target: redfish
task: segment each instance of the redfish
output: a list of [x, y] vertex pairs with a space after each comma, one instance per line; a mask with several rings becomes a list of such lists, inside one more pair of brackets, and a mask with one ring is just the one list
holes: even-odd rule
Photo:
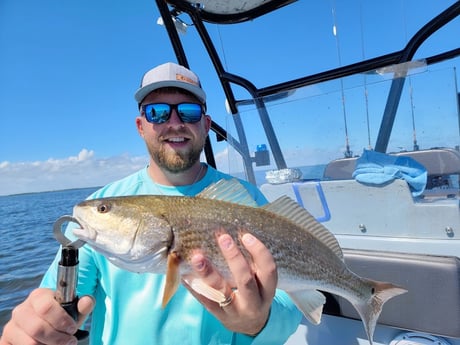
[[[359, 277], [346, 267], [342, 251], [334, 235], [297, 203], [286, 196], [262, 207], [257, 207], [243, 186], [236, 180], [221, 180], [194, 197], [154, 195], [125, 196], [86, 200], [75, 206], [73, 215], [83, 229], [74, 229], [74, 234], [105, 256], [118, 267], [136, 272], [149, 272], [166, 274], [166, 284], [163, 299], [163, 306], [172, 298], [180, 282], [181, 276], [191, 271], [189, 261], [193, 252], [200, 249], [220, 272], [231, 281], [231, 273], [216, 243], [216, 237], [223, 229], [231, 235], [247, 259], [252, 260], [240, 241], [242, 234], [249, 232], [263, 242], [271, 252], [276, 262], [278, 273], [278, 287], [288, 293], [296, 305], [313, 324], [319, 324], [326, 299], [321, 290], [346, 298], [357, 309], [371, 343], [376, 323], [385, 301], [408, 291], [390, 283], [379, 282]], [[225, 296], [216, 290], [205, 286], [198, 280], [189, 284], [198, 292], [219, 303], [225, 301]]]

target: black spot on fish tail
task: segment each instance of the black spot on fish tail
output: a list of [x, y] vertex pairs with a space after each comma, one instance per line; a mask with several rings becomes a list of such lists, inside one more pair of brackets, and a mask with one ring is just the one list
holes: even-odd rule
[[394, 297], [407, 292], [405, 289], [394, 285], [390, 283], [375, 281], [366, 279], [367, 283], [371, 285], [371, 291], [372, 293], [368, 299], [364, 299], [352, 304], [358, 312], [363, 322], [370, 344], [372, 345], [373, 339], [373, 335], [378, 318], [381, 314], [384, 303]]

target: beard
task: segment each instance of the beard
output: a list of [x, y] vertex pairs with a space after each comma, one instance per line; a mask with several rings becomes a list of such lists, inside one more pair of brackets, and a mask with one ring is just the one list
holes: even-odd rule
[[177, 151], [167, 147], [168, 146], [162, 143], [158, 145], [153, 145], [147, 142], [147, 148], [152, 159], [158, 166], [172, 173], [179, 173], [189, 169], [199, 160], [205, 144], [205, 138], [199, 138], [199, 141], [193, 142], [192, 146], [184, 150]]

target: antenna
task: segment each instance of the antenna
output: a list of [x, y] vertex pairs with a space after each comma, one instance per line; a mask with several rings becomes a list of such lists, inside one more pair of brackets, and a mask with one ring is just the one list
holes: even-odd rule
[[[364, 95], [365, 99], [366, 119], [367, 128], [368, 142], [368, 150], [372, 150], [371, 138], [370, 129], [369, 110], [367, 82], [367, 74], [363, 72], [364, 84]], [[361, 37], [362, 58], [363, 62], [365, 59], [364, 38], [363, 31], [363, 19], [362, 8], [362, 4], [360, 4], [360, 15]]]
[[[342, 105], [344, 122], [345, 138], [345, 144], [346, 148], [344, 154], [345, 158], [350, 158], [353, 156], [353, 152], [350, 149], [348, 132], [347, 123], [347, 116], [345, 102], [345, 96], [344, 91], [343, 78], [340, 78], [341, 90]], [[336, 22], [335, 1], [333, 1], [332, 9], [333, 21], [333, 35], [335, 36], [338, 56], [339, 66], [342, 66], [340, 48]]]
[[411, 79], [413, 79], [409, 76], [408, 78], [409, 82], [409, 91], [411, 110], [412, 123], [413, 137], [413, 149], [414, 151], [418, 151], [419, 150], [419, 146], [417, 142], [417, 138], [415, 121], [415, 117], [413, 99], [413, 89]]
[[[457, 117], [459, 124], [459, 134], [460, 132], [460, 93], [458, 89], [457, 76], [457, 71], [455, 65], [454, 68], [454, 80], [455, 90], [457, 97]], [[457, 150], [459, 150], [458, 146], [457, 145]]]
[[[409, 83], [409, 90], [410, 106], [411, 114], [412, 126], [413, 148], [414, 152], [419, 150], [419, 146], [417, 142], [417, 137], [415, 121], [415, 116], [413, 99], [413, 95], [412, 78], [411, 78], [409, 70], [410, 70], [410, 65], [407, 71], [407, 76]], [[407, 25], [406, 16], [404, 16], [404, 23], [403, 21], [404, 27], [404, 31], [406, 39], [407, 39]], [[403, 2], [402, 5], [402, 11], [405, 12], [405, 8]], [[395, 72], [395, 76], [397, 75]]]

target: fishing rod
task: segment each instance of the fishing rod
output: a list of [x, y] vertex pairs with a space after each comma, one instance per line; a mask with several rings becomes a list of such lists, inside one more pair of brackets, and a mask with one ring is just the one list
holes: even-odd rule
[[[347, 118], [346, 106], [345, 101], [345, 94], [344, 89], [343, 78], [340, 78], [342, 107], [344, 123], [345, 139], [345, 150], [344, 154], [345, 158], [351, 158], [353, 155], [353, 153], [350, 149], [349, 138]], [[336, 13], [335, 0], [332, 7], [333, 25], [333, 34], [336, 40], [338, 59], [339, 65], [342, 66], [340, 47], [339, 39], [337, 30]]]

